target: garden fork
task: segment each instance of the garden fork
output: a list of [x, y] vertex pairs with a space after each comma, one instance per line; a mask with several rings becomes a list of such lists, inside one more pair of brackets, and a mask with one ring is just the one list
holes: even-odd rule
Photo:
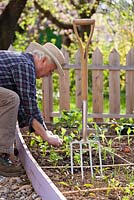
[[[89, 140], [87, 138], [87, 107], [88, 89], [88, 59], [87, 61], [88, 53], [88, 49], [90, 44], [94, 29], [95, 24], [95, 20], [93, 19], [77, 19], [73, 20], [73, 26], [75, 34], [79, 44], [80, 49], [81, 61], [81, 68], [82, 86], [81, 85], [82, 93], [82, 140], [78, 141], [72, 141], [70, 145], [71, 155], [71, 170], [72, 176], [74, 172], [73, 159], [73, 146], [74, 144], [78, 144], [80, 148], [80, 163], [82, 180], [84, 180], [83, 160], [83, 144], [87, 144], [88, 146], [88, 147], [90, 162], [91, 175], [93, 178], [93, 171], [92, 152], [92, 144], [94, 144], [98, 146], [99, 157], [100, 167], [100, 171], [102, 176], [102, 167], [101, 150], [99, 141]], [[78, 26], [82, 26], [84, 25], [89, 25], [90, 29], [90, 33], [88, 37], [87, 43], [86, 43], [84, 48], [82, 40], [79, 36], [78, 31]]]

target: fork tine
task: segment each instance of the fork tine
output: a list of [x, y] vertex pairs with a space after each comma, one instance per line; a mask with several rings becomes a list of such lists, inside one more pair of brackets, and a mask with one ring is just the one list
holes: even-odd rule
[[100, 171], [102, 177], [103, 175], [102, 169], [102, 165], [101, 152], [101, 147], [99, 142], [97, 142], [98, 144], [99, 157], [100, 165]]
[[73, 169], [73, 145], [71, 141], [70, 145], [70, 149], [71, 157], [71, 173], [73, 177], [73, 172], [74, 174]]
[[82, 181], [84, 181], [84, 172], [83, 157], [83, 144], [88, 144], [89, 157], [89, 161], [91, 173], [91, 177], [93, 177], [94, 173], [93, 168], [92, 150], [92, 145], [90, 144], [94, 143], [92, 144], [97, 144], [98, 148], [99, 160], [100, 171], [100, 175], [103, 176], [102, 167], [101, 151], [101, 146], [99, 141], [93, 141], [87, 140], [86, 142], [82, 140], [80, 141], [74, 141], [70, 143], [70, 152], [71, 156], [70, 154], [71, 160], [71, 171], [72, 177], [73, 179], [74, 171], [74, 167], [73, 156], [74, 158], [73, 153], [73, 144], [79, 144], [80, 152], [80, 163], [81, 173]]
[[91, 175], [93, 178], [93, 169], [92, 158], [92, 154], [91, 145], [90, 141], [88, 141], [89, 151], [90, 165]]
[[83, 158], [82, 145], [82, 141], [80, 141], [80, 152], [81, 166], [81, 170], [82, 182], [84, 180], [84, 176], [83, 165]]

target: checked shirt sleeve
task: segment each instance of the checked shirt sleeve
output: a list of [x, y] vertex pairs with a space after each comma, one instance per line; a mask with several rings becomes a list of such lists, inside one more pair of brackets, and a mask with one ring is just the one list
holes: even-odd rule
[[36, 84], [35, 79], [36, 81], [35, 75], [35, 71], [34, 66], [26, 63], [20, 63], [20, 64], [13, 68], [13, 75], [16, 87], [17, 93], [19, 94], [20, 98], [20, 106], [18, 114], [18, 119], [19, 125], [21, 128], [25, 126], [29, 126], [31, 129], [31, 125], [33, 118], [37, 119], [43, 126], [43, 119], [37, 105], [36, 98]]

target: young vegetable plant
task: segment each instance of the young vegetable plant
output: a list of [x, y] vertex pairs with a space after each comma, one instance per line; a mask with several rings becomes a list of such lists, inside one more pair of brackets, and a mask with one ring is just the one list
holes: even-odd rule
[[39, 146], [43, 157], [44, 156], [46, 155], [46, 152], [48, 148], [49, 147], [47, 142], [44, 142], [42, 138], [39, 136], [35, 136], [37, 135], [33, 134], [31, 139], [30, 144], [31, 147], [37, 145]]
[[[63, 144], [61, 148], [65, 151], [66, 156], [70, 156], [70, 144], [72, 140], [77, 139], [79, 140], [80, 138], [80, 132], [82, 128], [82, 122], [81, 124], [82, 116], [82, 115], [80, 111], [79, 110], [75, 110], [69, 111], [63, 110], [61, 114], [61, 116], [58, 121], [55, 125], [57, 128], [57, 130], [55, 130], [55, 133], [59, 133], [60, 130], [61, 137], [63, 140]], [[59, 127], [61, 127], [60, 129], [59, 131]]]
[[80, 165], [80, 153], [79, 152], [75, 152], [74, 155], [74, 162], [77, 166], [77, 164]]
[[63, 159], [57, 152], [56, 153], [54, 148], [51, 148], [49, 158], [49, 162], [55, 166], [57, 166], [59, 161]]
[[124, 136], [121, 135], [121, 131], [123, 127], [118, 125], [115, 127], [115, 131], [117, 132], [117, 137], [116, 137], [119, 141], [120, 142], [122, 137]]
[[67, 128], [77, 128], [77, 129], [79, 132], [82, 128], [82, 114], [80, 110], [70, 110], [72, 111], [63, 110], [61, 114], [61, 116], [56, 124], [56, 125], [61, 124], [62, 124], [62, 127]]
[[133, 138], [130, 138], [131, 131], [132, 132], [134, 132], [134, 130], [133, 130], [129, 127], [127, 131], [128, 139], [128, 143], [129, 147], [132, 139]]

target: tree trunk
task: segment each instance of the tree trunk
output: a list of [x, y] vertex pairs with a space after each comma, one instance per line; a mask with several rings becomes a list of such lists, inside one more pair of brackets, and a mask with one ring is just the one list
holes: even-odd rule
[[0, 49], [5, 49], [5, 50], [9, 48], [10, 44], [12, 44], [14, 36], [14, 33], [16, 29], [17, 22], [26, 4], [27, 0], [10, 0], [10, 1], [6, 7], [5, 8], [3, 12], [0, 17]]

